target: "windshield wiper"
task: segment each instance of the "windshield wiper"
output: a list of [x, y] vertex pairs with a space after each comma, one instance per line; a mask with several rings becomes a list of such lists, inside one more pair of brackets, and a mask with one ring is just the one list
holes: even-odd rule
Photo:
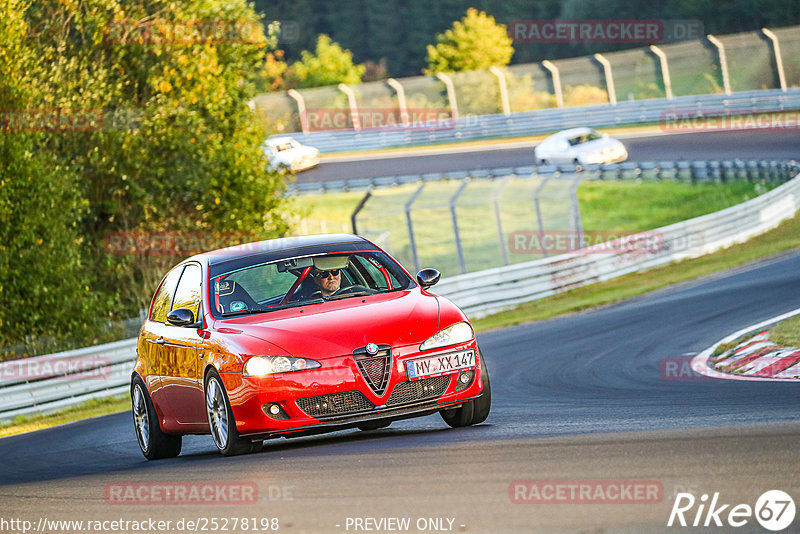
[[361, 291], [356, 291], [338, 294], [339, 295], [333, 295], [325, 299], [329, 301], [333, 300], [337, 300], [350, 297], [365, 296], [376, 294], [371, 291], [359, 290]]
[[253, 314], [258, 313], [262, 313], [270, 310], [262, 309], [246, 309], [242, 310], [223, 313], [220, 315], [223, 317], [229, 317], [243, 315]]

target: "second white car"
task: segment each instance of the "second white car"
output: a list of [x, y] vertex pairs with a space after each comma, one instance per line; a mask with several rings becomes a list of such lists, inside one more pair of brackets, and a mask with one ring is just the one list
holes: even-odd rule
[[303, 145], [291, 137], [278, 137], [268, 139], [262, 147], [268, 159], [270, 168], [273, 169], [285, 168], [293, 172], [297, 172], [314, 167], [319, 164], [319, 150], [314, 147]]
[[592, 128], [581, 127], [561, 131], [549, 136], [537, 146], [534, 151], [537, 163], [544, 164], [574, 164], [579, 165], [612, 163], [625, 161], [628, 156], [626, 148], [620, 141], [605, 134], [601, 134]]

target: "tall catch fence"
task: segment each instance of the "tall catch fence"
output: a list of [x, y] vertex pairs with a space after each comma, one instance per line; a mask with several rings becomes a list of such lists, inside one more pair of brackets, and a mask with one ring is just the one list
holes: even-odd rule
[[[417, 128], [414, 117], [424, 115], [424, 110], [456, 120], [461, 117], [516, 113], [556, 107], [604, 104], [662, 98], [800, 87], [800, 26], [720, 36], [710, 35], [700, 39], [573, 58], [432, 76], [420, 76], [365, 83], [348, 87], [343, 85], [259, 95], [254, 101], [269, 130], [280, 134], [344, 130], [367, 131], [381, 121], [380, 126], [400, 129]], [[319, 120], [331, 116], [332, 110], [341, 110], [349, 117], [336, 121]]]

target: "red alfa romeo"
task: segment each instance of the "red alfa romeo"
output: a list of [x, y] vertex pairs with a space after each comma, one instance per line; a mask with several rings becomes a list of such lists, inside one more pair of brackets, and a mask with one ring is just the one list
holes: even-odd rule
[[193, 256], [172, 269], [159, 285], [139, 335], [137, 359], [131, 382], [134, 427], [141, 450], [148, 460], [179, 455], [184, 434], [211, 434], [217, 448], [224, 456], [257, 451], [265, 438], [299, 436], [350, 428], [370, 430], [388, 426], [392, 421], [438, 413], [450, 427], [479, 424], [488, 417], [491, 403], [489, 376], [471, 326], [463, 312], [448, 300], [427, 292], [440, 278], [435, 269], [422, 269], [414, 280], [403, 267], [373, 243], [354, 235], [342, 234], [286, 238], [247, 244]]

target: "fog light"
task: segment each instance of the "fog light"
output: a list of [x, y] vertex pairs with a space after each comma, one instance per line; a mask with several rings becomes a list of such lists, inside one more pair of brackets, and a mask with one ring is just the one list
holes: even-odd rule
[[283, 409], [279, 403], [270, 403], [268, 404], [263, 404], [262, 408], [266, 415], [274, 419], [281, 420], [285, 420], [290, 418]]
[[455, 391], [457, 392], [465, 389], [470, 386], [474, 379], [475, 374], [474, 370], [468, 370], [460, 373], [458, 377], [458, 381], [456, 385]]

